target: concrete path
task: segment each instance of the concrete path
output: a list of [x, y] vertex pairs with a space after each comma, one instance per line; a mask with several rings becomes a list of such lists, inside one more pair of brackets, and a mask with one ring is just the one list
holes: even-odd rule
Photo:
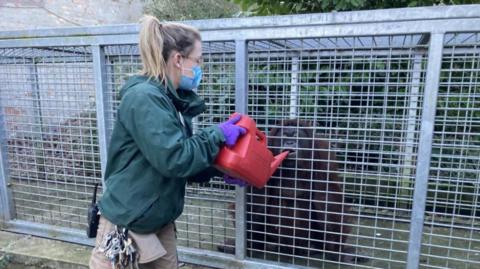
[[[88, 269], [88, 263], [92, 247], [85, 246], [26, 235], [0, 231], [0, 269], [78, 269]], [[208, 269], [204, 267], [189, 265], [184, 265], [180, 269]]]

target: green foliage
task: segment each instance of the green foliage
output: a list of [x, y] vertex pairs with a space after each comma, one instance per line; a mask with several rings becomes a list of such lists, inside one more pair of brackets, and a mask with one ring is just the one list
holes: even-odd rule
[[0, 269], [4, 269], [8, 268], [9, 260], [10, 262], [10, 257], [7, 255], [0, 255]]
[[204, 0], [200, 1], [190, 0], [177, 0], [173, 1], [165, 0], [147, 0], [145, 7], [145, 13], [151, 14], [162, 20], [173, 21], [183, 20], [204, 19], [217, 18], [232, 17], [240, 13], [240, 8], [235, 4], [226, 0]]
[[480, 3], [480, 0], [398, 0], [394, 1], [366, 0], [284, 0], [280, 1], [276, 0], [232, 0], [236, 3], [239, 4], [243, 11], [253, 15], [295, 14], [338, 11], [378, 9], [425, 6], [429, 6], [441, 4], [447, 5]]

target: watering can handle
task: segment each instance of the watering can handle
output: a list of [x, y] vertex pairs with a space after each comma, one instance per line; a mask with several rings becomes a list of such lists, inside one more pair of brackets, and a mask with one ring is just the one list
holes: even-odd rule
[[256, 131], [256, 135], [260, 138], [259, 140], [262, 144], [266, 146], [267, 141], [266, 137], [264, 133], [257, 129]]

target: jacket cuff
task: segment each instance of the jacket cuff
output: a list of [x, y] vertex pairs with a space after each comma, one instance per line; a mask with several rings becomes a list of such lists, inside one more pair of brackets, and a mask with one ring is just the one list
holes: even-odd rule
[[221, 144], [225, 143], [225, 137], [223, 133], [223, 132], [218, 125], [214, 125], [206, 128], [208, 131], [212, 130], [211, 132], [213, 133], [216, 139], [215, 138], [216, 143], [218, 141], [219, 144]]

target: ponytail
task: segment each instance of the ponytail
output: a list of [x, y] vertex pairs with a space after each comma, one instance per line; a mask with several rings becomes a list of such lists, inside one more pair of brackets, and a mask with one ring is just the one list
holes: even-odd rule
[[167, 84], [167, 62], [172, 51], [176, 50], [183, 55], [188, 55], [193, 50], [194, 42], [197, 40], [201, 41], [200, 33], [194, 28], [186, 25], [175, 23], [162, 23], [155, 17], [145, 14], [141, 21], [141, 27], [139, 37], [139, 46], [142, 65], [141, 74], [149, 77], [150, 78], [157, 79], [163, 84]]

